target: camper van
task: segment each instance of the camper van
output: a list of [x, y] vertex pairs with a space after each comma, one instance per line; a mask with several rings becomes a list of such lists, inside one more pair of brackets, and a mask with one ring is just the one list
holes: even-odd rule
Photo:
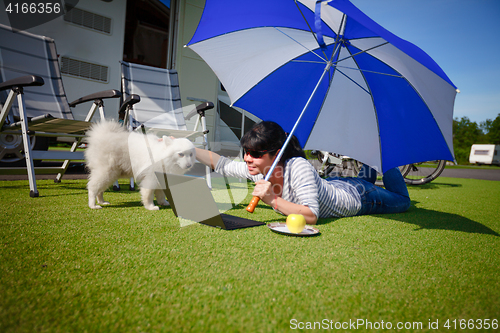
[[472, 144], [469, 160], [470, 164], [493, 164], [500, 165], [500, 145], [486, 144]]
[[[239, 109], [230, 107], [226, 93], [211, 69], [198, 55], [188, 48], [183, 47], [190, 39], [195, 31], [202, 14], [205, 0], [78, 0], [80, 1], [65, 1], [64, 14], [47, 22], [27, 28], [27, 32], [52, 38], [56, 45], [65, 91], [70, 101], [95, 92], [121, 88], [120, 61], [124, 61], [161, 68], [174, 69], [178, 70], [182, 102], [183, 107], [209, 100], [217, 107], [208, 111], [206, 117], [210, 145], [212, 150], [238, 152], [242, 128], [246, 129], [259, 119]], [[119, 100], [105, 100], [106, 118], [116, 118]], [[71, 109], [76, 119], [83, 120], [88, 112], [88, 105], [82, 105]], [[0, 23], [10, 25], [3, 2], [0, 5]], [[187, 122], [188, 129], [194, 127], [196, 116]], [[97, 114], [93, 120], [100, 119]]]

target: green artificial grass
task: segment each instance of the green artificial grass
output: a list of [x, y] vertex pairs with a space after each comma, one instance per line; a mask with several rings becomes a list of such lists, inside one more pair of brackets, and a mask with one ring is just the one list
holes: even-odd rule
[[[226, 231], [195, 224], [182, 228], [169, 207], [153, 212], [143, 209], [138, 192], [106, 192], [104, 197], [113, 204], [100, 210], [89, 210], [84, 180], [38, 181], [40, 198], [29, 198], [28, 181], [0, 181], [0, 332], [273, 332], [308, 331], [312, 327], [342, 331], [387, 331], [388, 325], [395, 331], [424, 332], [459, 332], [460, 324], [473, 319], [477, 329], [480, 320], [500, 320], [500, 223], [498, 219], [500, 203], [500, 182], [440, 177], [429, 185], [409, 187], [413, 207], [404, 214], [368, 216], [320, 220], [317, 228], [322, 232], [318, 237], [301, 238], [278, 235], [264, 226], [254, 228]], [[244, 200], [228, 213], [267, 222], [286, 221], [267, 206], [260, 204], [253, 215], [243, 210], [252, 196], [243, 191]], [[397, 330], [398, 322], [408, 329]]]

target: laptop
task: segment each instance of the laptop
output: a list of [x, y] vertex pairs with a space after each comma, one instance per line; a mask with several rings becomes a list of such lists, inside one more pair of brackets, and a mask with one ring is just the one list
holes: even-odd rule
[[176, 217], [180, 219], [197, 222], [206, 225], [226, 230], [231, 230], [264, 225], [265, 223], [248, 219], [220, 213], [208, 186], [205, 179], [191, 176], [168, 174], [157, 174], [157, 180], [164, 179], [166, 186], [163, 187], [167, 198]]

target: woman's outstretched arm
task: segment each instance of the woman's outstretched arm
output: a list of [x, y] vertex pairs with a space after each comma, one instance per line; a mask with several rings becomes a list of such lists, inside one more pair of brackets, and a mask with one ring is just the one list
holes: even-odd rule
[[213, 170], [219, 161], [220, 155], [216, 153], [214, 153], [208, 150], [199, 148], [195, 148], [196, 150], [196, 159], [200, 162], [208, 166]]

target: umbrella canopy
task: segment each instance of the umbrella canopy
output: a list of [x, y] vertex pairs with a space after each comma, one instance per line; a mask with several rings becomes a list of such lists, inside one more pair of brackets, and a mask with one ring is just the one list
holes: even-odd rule
[[316, 1], [312, 0], [238, 0], [207, 0], [198, 28], [188, 46], [203, 58], [216, 74], [228, 93], [232, 103], [263, 119], [276, 121], [287, 131], [293, 130], [304, 149], [318, 149], [350, 156], [383, 172], [400, 165], [439, 159], [454, 160], [452, 138], [453, 106], [457, 90], [441, 68], [421, 49], [389, 32], [373, 21], [347, 0]]

